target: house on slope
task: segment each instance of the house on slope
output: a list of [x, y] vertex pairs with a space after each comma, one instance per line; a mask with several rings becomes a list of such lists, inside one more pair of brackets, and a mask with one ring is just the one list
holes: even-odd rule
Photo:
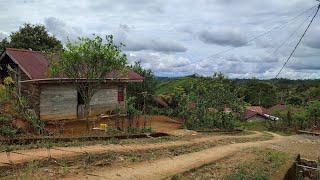
[[269, 110], [266, 109], [260, 106], [248, 106], [245, 111], [244, 118], [244, 120], [251, 122], [254, 121], [261, 121], [270, 120], [275, 121], [279, 120], [279, 118], [271, 115], [269, 115]]
[[264, 108], [260, 106], [247, 106], [244, 115], [244, 120], [249, 121], [263, 121], [267, 119], [268, 118], [264, 115], [267, 114], [267, 109]]
[[[1, 65], [0, 76], [1, 81], [8, 76], [12, 76], [13, 80], [18, 83], [18, 90], [30, 100], [31, 107], [36, 113], [40, 120], [50, 121], [55, 120], [78, 120], [84, 118], [84, 108], [83, 101], [81, 96], [74, 86], [72, 80], [67, 78], [53, 78], [48, 75], [48, 71], [49, 61], [44, 53], [36, 51], [10, 48], [6, 48], [0, 55], [0, 67]], [[90, 103], [90, 116], [93, 117], [99, 114], [119, 108], [124, 107], [124, 103], [126, 94], [126, 87], [129, 82], [142, 82], [144, 78], [133, 71], [129, 71], [125, 74], [115, 73], [111, 73], [104, 79], [104, 83], [98, 91], [93, 96]], [[15, 73], [12, 73], [7, 69], [8, 65], [13, 68]]]

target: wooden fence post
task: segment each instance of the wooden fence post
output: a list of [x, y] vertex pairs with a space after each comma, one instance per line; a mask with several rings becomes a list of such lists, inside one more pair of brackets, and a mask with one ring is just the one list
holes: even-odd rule
[[320, 157], [318, 157], [317, 168], [317, 180], [320, 180]]

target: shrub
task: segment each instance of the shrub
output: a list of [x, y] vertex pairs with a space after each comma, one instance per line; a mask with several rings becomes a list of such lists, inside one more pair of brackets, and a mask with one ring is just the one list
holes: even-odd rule
[[12, 137], [17, 134], [17, 130], [11, 125], [2, 125], [0, 128], [0, 135], [3, 136], [8, 137]]

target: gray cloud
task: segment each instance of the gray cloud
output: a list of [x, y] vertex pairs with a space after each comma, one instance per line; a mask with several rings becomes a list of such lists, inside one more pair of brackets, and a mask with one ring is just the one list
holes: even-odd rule
[[68, 39], [73, 40], [79, 37], [84, 35], [84, 34], [80, 29], [73, 27], [69, 26], [64, 22], [61, 20], [54, 17], [50, 17], [45, 19], [45, 25], [49, 32], [53, 34], [64, 42], [66, 42]]
[[320, 49], [320, 26], [312, 28], [311, 29], [307, 35], [306, 40], [304, 44], [309, 47], [317, 49]]
[[142, 40], [137, 39], [135, 40], [128, 40], [126, 43], [126, 45], [125, 50], [130, 51], [134, 51], [149, 50], [161, 52], [183, 52], [187, 51], [187, 48], [180, 44], [176, 42], [168, 40], [168, 41], [159, 40], [153, 39], [140, 39]]
[[[7, 16], [0, 16], [0, 30], [7, 35], [16, 30], [24, 23], [44, 23], [48, 28], [49, 32], [55, 35], [64, 42], [68, 37], [73, 39], [79, 36], [89, 36], [94, 33], [98, 35], [114, 34], [116, 43], [122, 42], [127, 45], [124, 49], [130, 59], [140, 59], [144, 61], [144, 66], [154, 69], [157, 75], [183, 75], [195, 73], [210, 75], [216, 71], [225, 72], [229, 77], [246, 78], [254, 77], [261, 78], [272, 78], [292, 49], [301, 33], [299, 32], [275, 54], [271, 54], [307, 16], [314, 13], [315, 8], [283, 28], [268, 34], [247, 45], [247, 40], [273, 27], [283, 24], [311, 6], [316, 5], [315, 1], [298, 0], [286, 1], [272, 0], [268, 1], [246, 0], [183, 0], [135, 0], [121, 0], [91, 1], [87, 0], [75, 1], [49, 0], [26, 0], [23, 4], [16, 1], [0, 2], [0, 11]], [[295, 78], [311, 78], [320, 77], [318, 58], [320, 54], [319, 35], [320, 22], [315, 20], [313, 25], [292, 59], [281, 75], [282, 77]], [[239, 47], [215, 57], [211, 56], [216, 53], [223, 51], [230, 47]], [[202, 60], [209, 56], [213, 57], [206, 61]]]
[[199, 37], [202, 42], [209, 44], [214, 44], [224, 46], [229, 46], [238, 47], [247, 45], [247, 39], [245, 35], [240, 32], [236, 30], [226, 29], [221, 29], [217, 30], [211, 30], [213, 31], [204, 30], [199, 33]]
[[138, 51], [149, 50], [157, 52], [164, 52], [168, 53], [177, 52], [186, 52], [187, 48], [182, 45], [182, 44], [172, 40], [155, 39], [151, 38], [139, 37], [132, 37], [130, 33], [134, 30], [129, 25], [125, 24], [120, 24], [118, 28], [115, 33], [116, 38], [116, 42], [120, 43], [121, 42], [125, 44], [124, 50], [129, 51]]

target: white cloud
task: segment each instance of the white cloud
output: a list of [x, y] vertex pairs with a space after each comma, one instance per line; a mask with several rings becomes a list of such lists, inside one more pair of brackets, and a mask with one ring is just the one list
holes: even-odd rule
[[147, 69], [151, 69], [157, 73], [160, 74], [170, 74], [174, 76], [182, 75], [185, 74], [189, 74], [192, 70], [191, 64], [190, 60], [186, 58], [164, 53], [156, 52], [152, 53], [148, 52], [132, 52], [128, 54], [128, 56], [129, 62], [132, 63], [136, 61], [140, 61], [142, 66]]
[[[0, 16], [0, 31], [7, 35], [16, 30], [24, 23], [45, 24], [50, 32], [65, 42], [68, 37], [73, 39], [79, 36], [89, 36], [94, 33], [98, 35], [115, 34], [115, 42], [122, 42], [127, 45], [124, 49], [131, 59], [140, 59], [144, 61], [144, 66], [154, 69], [157, 75], [168, 75], [172, 76], [196, 73], [210, 75], [215, 71], [225, 72], [229, 77], [257, 77], [264, 78], [273, 77], [277, 70], [288, 56], [304, 27], [286, 44], [276, 53], [271, 54], [305, 18], [314, 13], [315, 8], [309, 11], [287, 26], [260, 38], [253, 43], [246, 44], [247, 40], [274, 27], [285, 23], [306, 9], [316, 5], [316, 1], [296, 0], [287, 1], [271, 0], [267, 1], [247, 0], [200, 0], [196, 1], [192, 0], [139, 0], [135, 1], [127, 0], [90, 1], [86, 0], [71, 1], [53, 0], [26, 0], [22, 2], [12, 1], [5, 2], [0, 0], [0, 11], [7, 16]], [[302, 77], [320, 77], [317, 72], [320, 62], [318, 60], [320, 55], [319, 32], [320, 22], [316, 20], [299, 48], [283, 73], [283, 76], [291, 78]], [[232, 51], [210, 58], [204, 58], [219, 52], [224, 51], [231, 47], [236, 47]]]

